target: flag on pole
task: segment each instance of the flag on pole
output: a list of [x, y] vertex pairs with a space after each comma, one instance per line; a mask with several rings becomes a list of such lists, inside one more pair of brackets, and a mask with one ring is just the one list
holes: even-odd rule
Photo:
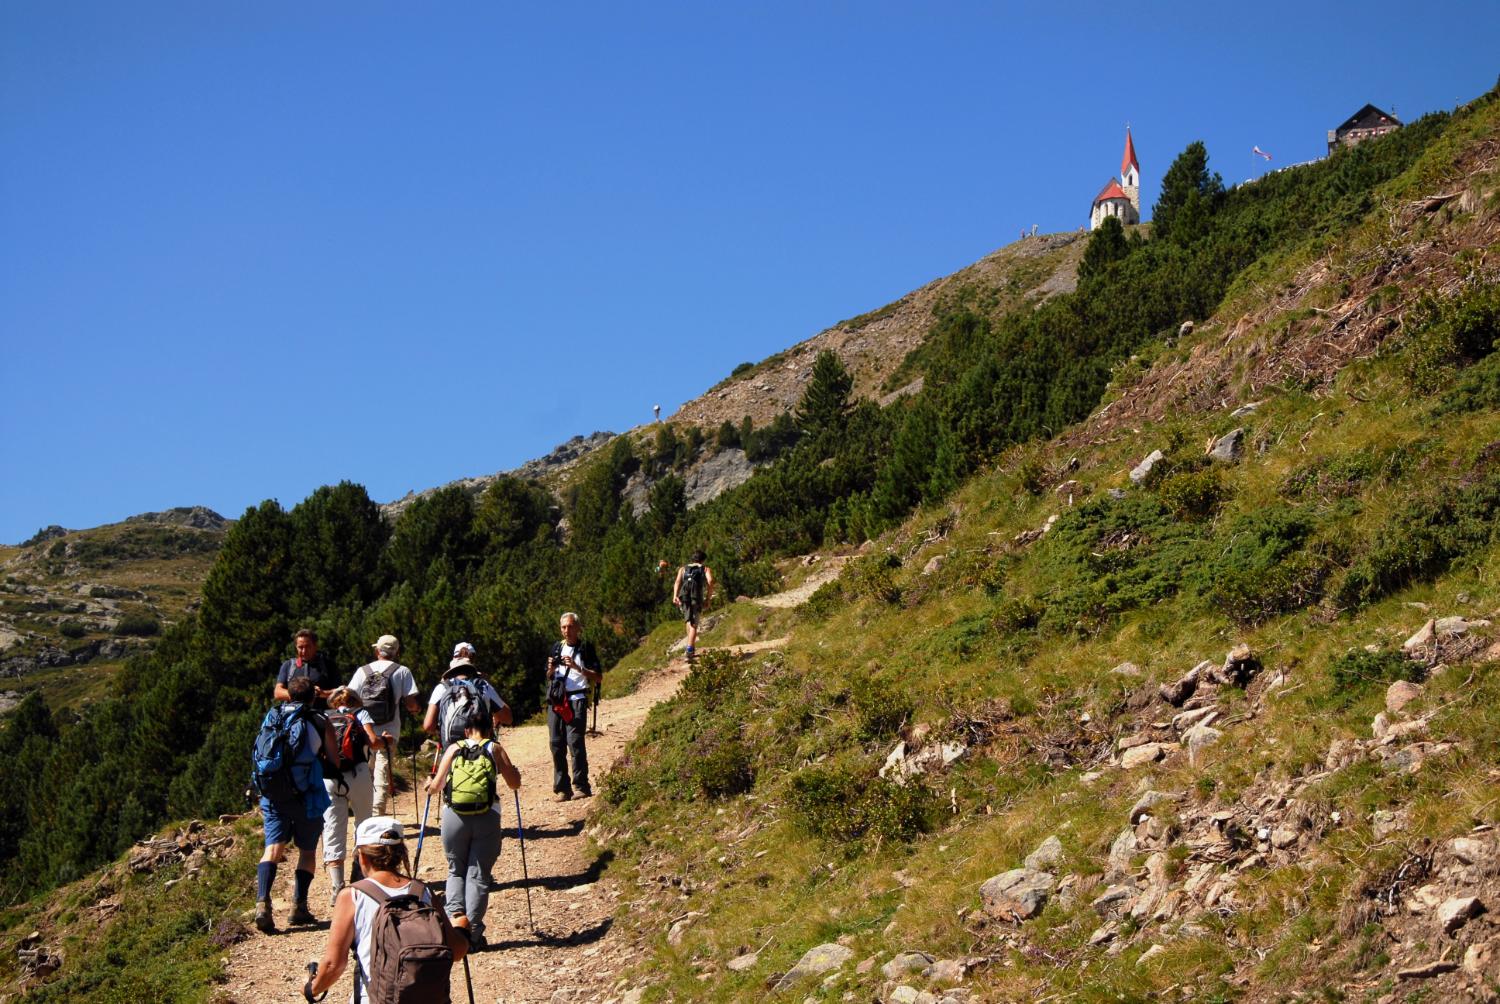
[[1273, 157], [1269, 153], [1260, 149], [1257, 144], [1252, 147], [1252, 154], [1260, 157], [1269, 162]]

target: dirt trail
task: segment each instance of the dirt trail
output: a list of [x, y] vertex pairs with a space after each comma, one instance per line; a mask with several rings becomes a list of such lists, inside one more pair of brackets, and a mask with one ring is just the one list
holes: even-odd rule
[[[551, 760], [544, 723], [502, 730], [501, 740], [522, 774], [521, 804], [535, 933], [529, 928], [513, 801], [507, 793], [503, 811], [505, 834], [486, 921], [489, 949], [471, 956], [474, 1001], [495, 1004], [552, 1001], [558, 990], [568, 991], [557, 999], [583, 1004], [619, 999], [618, 973], [638, 958], [639, 948], [610, 931], [618, 894], [592, 861], [583, 828], [594, 799], [554, 802], [551, 795]], [[309, 900], [319, 926], [281, 930], [271, 937], [257, 933], [234, 949], [227, 968], [224, 993], [237, 1004], [281, 1003], [300, 999], [307, 963], [321, 957], [331, 913], [327, 876], [319, 869]], [[689, 668], [685, 660], [677, 659], [644, 680], [634, 694], [600, 703], [598, 718], [600, 734], [588, 738], [590, 773], [596, 787], [641, 725], [652, 706], [673, 696]], [[416, 876], [441, 891], [447, 871], [433, 807]], [[419, 821], [410, 790], [395, 797], [395, 812], [407, 825], [409, 849], [414, 853]], [[290, 863], [278, 873], [274, 915], [281, 926], [289, 913]], [[348, 970], [327, 998], [333, 1004], [348, 1000], [353, 979]], [[779, 647], [786, 638], [729, 647], [744, 655]], [[451, 992], [456, 1002], [467, 1001], [461, 966], [455, 970]]]
[[752, 602], [764, 607], [775, 608], [790, 608], [799, 606], [806, 602], [818, 588], [838, 577], [850, 556], [836, 556], [825, 559], [820, 567], [802, 583], [795, 588], [771, 595], [753, 598]]

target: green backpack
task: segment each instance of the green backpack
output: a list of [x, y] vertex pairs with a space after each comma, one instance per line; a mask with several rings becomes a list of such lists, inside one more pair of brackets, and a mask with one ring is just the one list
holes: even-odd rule
[[457, 752], [451, 766], [446, 794], [449, 806], [456, 812], [463, 815], [479, 814], [490, 810], [495, 800], [497, 771], [489, 750], [492, 740], [481, 742], [466, 739], [457, 744]]

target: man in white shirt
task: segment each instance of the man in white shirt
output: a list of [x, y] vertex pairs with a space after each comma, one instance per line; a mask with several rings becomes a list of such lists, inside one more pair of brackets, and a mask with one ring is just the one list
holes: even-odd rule
[[372, 762], [373, 812], [377, 816], [386, 814], [394, 750], [400, 733], [402, 708], [415, 715], [421, 711], [415, 680], [411, 670], [395, 661], [400, 649], [399, 640], [393, 635], [382, 635], [374, 645], [377, 657], [374, 661], [356, 670], [348, 686], [360, 696], [364, 707], [373, 720], [377, 741]]
[[[589, 686], [601, 682], [602, 676], [593, 646], [581, 640], [581, 622], [576, 613], [566, 612], [560, 618], [561, 641], [553, 646], [548, 662], [549, 695], [555, 693], [559, 700], [548, 699], [548, 733], [554, 768], [554, 793], [558, 801], [569, 801], [576, 791], [584, 797], [592, 796], [585, 745]], [[570, 778], [568, 759], [572, 755], [572, 769]]]

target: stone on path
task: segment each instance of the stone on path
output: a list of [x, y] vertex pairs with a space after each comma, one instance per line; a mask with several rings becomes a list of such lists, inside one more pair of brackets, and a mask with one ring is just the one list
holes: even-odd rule
[[985, 912], [1000, 919], [1024, 920], [1036, 915], [1044, 907], [1056, 881], [1054, 874], [1029, 868], [1018, 868], [994, 876], [981, 885], [980, 894]]
[[779, 991], [784, 990], [807, 978], [822, 975], [840, 967], [854, 954], [851, 948], [834, 943], [826, 943], [808, 950], [793, 968], [776, 981], [773, 990]]

